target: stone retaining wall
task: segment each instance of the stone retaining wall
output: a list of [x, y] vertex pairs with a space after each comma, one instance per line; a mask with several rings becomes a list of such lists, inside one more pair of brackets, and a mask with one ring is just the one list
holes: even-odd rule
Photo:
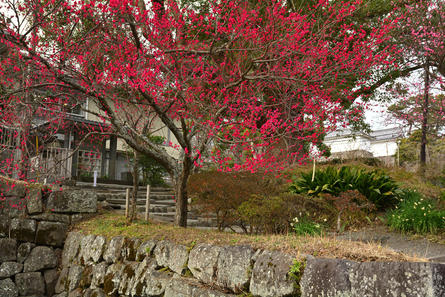
[[400, 296], [445, 297], [445, 265], [434, 263], [381, 263], [375, 262], [363, 263], [334, 259], [321, 259], [307, 256], [297, 261], [290, 255], [275, 251], [255, 250], [248, 246], [214, 246], [203, 243], [188, 247], [167, 241], [142, 240], [133, 238], [117, 237], [107, 240], [104, 236], [86, 235], [74, 232], [66, 234], [70, 224], [97, 210], [97, 197], [93, 192], [74, 190], [47, 192], [36, 186], [18, 182], [13, 184], [0, 178], [0, 297], [102, 297], [107, 296], [124, 297], [128, 296], [199, 297], [259, 296], [264, 297], [298, 296], [311, 297], [319, 296], [334, 297], [391, 297]]
[[[177, 297], [202, 297], [259, 296], [264, 297], [299, 296], [328, 296], [385, 297], [404, 296], [441, 297], [445, 296], [445, 265], [432, 263], [359, 263], [351, 261], [331, 259], [321, 259], [308, 256], [298, 262], [290, 255], [275, 251], [255, 250], [248, 246], [214, 246], [206, 244], [199, 244], [189, 247], [166, 241], [142, 240], [122, 237], [115, 237], [108, 241], [105, 237], [71, 232], [68, 236], [62, 256], [62, 264], [63, 268], [55, 288], [55, 297], [152, 296]], [[292, 272], [291, 267], [301, 267]]]
[[59, 277], [60, 260], [69, 225], [81, 219], [87, 215], [97, 211], [97, 199], [96, 194], [83, 191], [55, 191], [51, 192], [40, 185], [0, 178], [0, 297], [34, 296], [32, 297], [53, 296], [56, 283]]

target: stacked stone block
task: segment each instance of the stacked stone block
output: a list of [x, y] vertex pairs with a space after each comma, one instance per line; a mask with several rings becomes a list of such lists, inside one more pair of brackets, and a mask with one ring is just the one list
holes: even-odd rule
[[[275, 251], [255, 250], [248, 246], [216, 246], [205, 244], [186, 246], [166, 241], [131, 239], [120, 236], [107, 240], [104, 236], [86, 235], [76, 232], [66, 233], [70, 224], [97, 210], [97, 197], [94, 193], [73, 189], [46, 194], [23, 183], [18, 183], [12, 186], [0, 178], [0, 297], [131, 297], [161, 296], [166, 297], [220, 297], [241, 296], [278, 297], [315, 296], [338, 297], [379, 297], [408, 296], [445, 297], [445, 265], [436, 263], [391, 263], [375, 262], [361, 263], [337, 259], [320, 259], [309, 256], [297, 261], [290, 255]], [[295, 264], [302, 269], [296, 274], [289, 271]]]
[[221, 297], [238, 296], [256, 291], [257, 296], [291, 296], [298, 293], [298, 288], [288, 273], [294, 259], [288, 255], [277, 252], [255, 251], [250, 246], [215, 246], [204, 244], [189, 247], [164, 240], [163, 241], [131, 239], [119, 236], [107, 241], [103, 236], [87, 235], [72, 231], [68, 236], [62, 256], [63, 268], [55, 289], [56, 297], [107, 296], [154, 296], [175, 297], [186, 296]]
[[59, 275], [58, 268], [58, 258], [63, 250], [54, 247], [38, 245], [34, 243], [26, 242], [11, 238], [0, 238], [0, 297], [35, 296], [52, 296], [54, 293], [54, 288]]
[[23, 296], [44, 297], [53, 296], [56, 283], [59, 278], [60, 260], [69, 225], [86, 215], [96, 212], [97, 208], [97, 199], [96, 194], [78, 190], [60, 191], [52, 191], [42, 190], [42, 186], [0, 178], [0, 297], [12, 297]]
[[152, 296], [175, 297], [227, 297], [234, 296], [282, 297], [311, 296], [377, 297], [410, 296], [441, 297], [445, 295], [445, 265], [434, 263], [383, 263], [375, 262], [361, 263], [337, 259], [324, 259], [308, 256], [298, 260], [301, 274], [289, 273], [297, 260], [291, 255], [277, 251], [255, 250], [248, 246], [215, 246], [207, 244], [200, 244], [190, 247], [166, 241], [131, 239], [120, 236], [106, 240], [103, 236], [87, 235], [72, 231], [68, 236], [62, 256], [63, 268], [55, 289], [56, 297], [145, 297]]

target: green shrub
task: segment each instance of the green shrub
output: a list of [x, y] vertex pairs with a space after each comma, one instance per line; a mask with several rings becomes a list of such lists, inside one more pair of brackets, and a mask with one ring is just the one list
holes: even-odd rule
[[322, 228], [321, 224], [315, 222], [304, 217], [302, 218], [295, 217], [293, 220], [290, 224], [294, 232], [298, 235], [320, 235], [322, 232]]
[[312, 181], [312, 172], [302, 173], [300, 178], [296, 179], [294, 183], [290, 186], [289, 190], [294, 193], [306, 193], [310, 195], [317, 196], [323, 193], [329, 194], [336, 196], [343, 192], [351, 190], [357, 190], [371, 202], [380, 210], [388, 207], [392, 207], [398, 203], [398, 196], [400, 192], [396, 183], [388, 176], [382, 172], [377, 170], [371, 171], [367, 171], [363, 169], [348, 166], [344, 166], [338, 169], [333, 167], [328, 167], [323, 170], [316, 170], [314, 178]]
[[348, 226], [352, 225], [355, 227], [362, 225], [369, 222], [369, 213], [376, 208], [365, 196], [356, 190], [350, 190], [340, 193], [337, 197], [330, 194], [322, 194], [322, 197], [328, 201], [333, 204], [333, 205], [337, 211], [336, 229], [338, 233], [343, 230]]
[[238, 207], [244, 202], [249, 200], [253, 195], [264, 196], [272, 196], [282, 191], [282, 182], [280, 179], [272, 178], [260, 173], [254, 174], [246, 172], [228, 173], [216, 171], [204, 171], [191, 176], [188, 185], [188, 189], [189, 193], [192, 198], [192, 207], [203, 214], [216, 215], [218, 229], [222, 230], [227, 227], [244, 225], [245, 223], [240, 218], [238, 211]]
[[306, 198], [301, 195], [286, 193], [282, 193], [274, 196], [252, 195], [251, 198], [244, 202], [238, 207], [237, 212], [239, 220], [239, 226], [247, 233], [287, 233], [293, 218], [302, 211], [301, 202]]
[[336, 211], [327, 200], [320, 197], [313, 197], [302, 194], [283, 193], [269, 196], [261, 195], [252, 195], [251, 198], [241, 204], [237, 210], [238, 222], [238, 226], [242, 228], [246, 233], [287, 233], [293, 228], [291, 224], [296, 216], [300, 217], [309, 218], [315, 223], [326, 223], [336, 215]]
[[387, 224], [393, 229], [405, 232], [412, 232], [424, 234], [427, 233], [436, 233], [445, 228], [445, 210], [438, 209], [435, 201], [423, 197], [420, 193], [413, 191], [405, 191], [402, 197], [402, 201], [397, 207], [397, 208], [389, 212], [387, 218]]

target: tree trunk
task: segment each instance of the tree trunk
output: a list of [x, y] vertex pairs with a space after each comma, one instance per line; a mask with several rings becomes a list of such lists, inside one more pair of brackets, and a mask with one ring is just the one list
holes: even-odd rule
[[33, 113], [27, 110], [25, 112], [25, 118], [23, 122], [21, 136], [20, 142], [21, 158], [19, 168], [19, 178], [25, 180], [27, 180], [30, 167], [29, 152], [28, 146], [28, 142], [30, 134], [31, 121]]
[[429, 68], [428, 61], [425, 67], [424, 88], [424, 97], [423, 108], [422, 117], [423, 115], [422, 122], [422, 135], [421, 139], [420, 160], [420, 165], [421, 173], [423, 174], [425, 169], [426, 161], [426, 148], [427, 140], [428, 124], [429, 102]]
[[137, 217], [137, 203], [138, 183], [139, 180], [138, 163], [137, 161], [138, 155], [137, 151], [134, 151], [133, 172], [133, 188], [131, 202], [131, 209], [129, 217], [129, 222], [132, 223]]
[[189, 177], [191, 173], [192, 165], [191, 161], [187, 157], [183, 163], [182, 172], [176, 177], [175, 182], [176, 211], [175, 218], [175, 225], [182, 227], [187, 227], [188, 202], [187, 188], [187, 184]]
[[22, 159], [22, 155], [23, 153], [21, 149], [21, 129], [19, 129], [17, 133], [17, 137], [15, 140], [15, 146], [13, 152], [12, 172], [11, 172], [13, 180], [14, 179], [19, 179], [20, 177], [20, 173], [19, 166], [16, 166], [16, 164], [20, 164], [20, 163]]

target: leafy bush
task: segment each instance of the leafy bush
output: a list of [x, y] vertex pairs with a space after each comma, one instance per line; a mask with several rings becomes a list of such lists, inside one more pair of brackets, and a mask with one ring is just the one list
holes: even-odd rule
[[436, 233], [445, 228], [445, 210], [438, 209], [435, 201], [423, 197], [420, 193], [413, 191], [405, 191], [402, 197], [401, 203], [393, 210], [388, 213], [387, 220], [388, 225], [393, 229], [405, 232], [414, 232], [423, 234], [426, 233]]
[[244, 202], [249, 200], [252, 195], [267, 196], [272, 196], [282, 191], [281, 186], [282, 182], [280, 179], [270, 178], [259, 173], [255, 174], [245, 172], [229, 173], [214, 171], [205, 171], [191, 176], [188, 185], [188, 189], [189, 193], [192, 198], [192, 206], [203, 214], [216, 215], [218, 229], [222, 230], [227, 227], [246, 224], [241, 221], [238, 211], [238, 207]]
[[323, 222], [336, 215], [336, 211], [326, 200], [319, 197], [313, 197], [303, 194], [295, 194], [287, 192], [284, 182], [280, 179], [259, 173], [255, 174], [243, 172], [233, 173], [227, 173], [215, 171], [206, 171], [194, 175], [190, 178], [188, 190], [192, 199], [192, 207], [202, 214], [216, 215], [218, 229], [223, 230], [227, 228], [239, 227], [246, 233], [284, 233], [289, 232], [290, 224], [296, 216], [310, 217], [316, 222]]
[[258, 233], [262, 232], [269, 233], [279, 233], [286, 232], [289, 226], [289, 222], [297, 211], [293, 207], [289, 200], [286, 200], [279, 196], [268, 197], [256, 195], [252, 195], [250, 199], [244, 202], [238, 207], [237, 212], [240, 220], [239, 225], [243, 228], [246, 233]]
[[288, 193], [281, 193], [277, 195], [271, 196], [252, 195], [250, 199], [244, 202], [238, 207], [237, 212], [239, 219], [239, 225], [247, 233], [287, 233], [294, 218], [299, 214], [303, 215], [325, 212], [320, 210], [323, 206], [314, 201], [308, 201], [313, 199], [309, 197], [301, 195]]
[[335, 208], [336, 208], [337, 212], [336, 228], [338, 232], [342, 231], [346, 226], [351, 225], [357, 226], [369, 221], [368, 212], [374, 210], [375, 207], [366, 197], [356, 190], [349, 190], [341, 193], [337, 197], [330, 194], [322, 194], [323, 198], [332, 203]]
[[292, 222], [290, 224], [294, 232], [298, 235], [320, 235], [322, 232], [322, 227], [320, 224], [310, 220], [309, 219], [304, 217], [302, 218], [295, 217]]
[[369, 171], [353, 167], [344, 166], [338, 169], [333, 167], [328, 167], [323, 170], [316, 170], [314, 180], [312, 180], [312, 172], [302, 173], [300, 177], [290, 186], [289, 190], [294, 193], [306, 193], [313, 196], [317, 196], [323, 193], [329, 194], [336, 196], [343, 192], [350, 190], [357, 190], [376, 206], [379, 210], [394, 206], [398, 203], [398, 196], [400, 192], [396, 183], [388, 176], [382, 172], [377, 170]]

